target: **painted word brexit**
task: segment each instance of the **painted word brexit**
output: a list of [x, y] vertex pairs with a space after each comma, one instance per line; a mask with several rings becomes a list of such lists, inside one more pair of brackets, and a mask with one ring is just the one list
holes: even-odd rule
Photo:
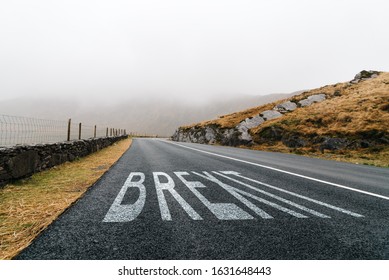
[[[307, 218], [311, 216], [322, 218], [331, 218], [328, 214], [321, 213], [307, 206], [300, 204], [302, 200], [310, 204], [325, 208], [355, 217], [363, 217], [361, 215], [339, 207], [275, 186], [250, 178], [246, 177], [235, 171], [227, 171], [197, 172], [194, 171], [190, 172], [174, 172], [174, 177], [184, 184], [199, 201], [219, 220], [245, 220], [254, 219], [257, 217], [264, 219], [273, 219], [273, 214], [266, 210], [261, 209], [259, 205], [265, 205], [267, 209], [271, 209], [298, 218]], [[131, 172], [105, 216], [102, 222], [129, 222], [135, 220], [143, 210], [146, 200], [145, 174], [141, 172]], [[204, 220], [201, 216], [179, 193], [175, 187], [176, 185], [172, 177], [164, 172], [152, 172], [160, 212], [162, 220], [169, 221], [173, 219], [165, 196], [168, 192], [178, 203], [190, 218], [194, 220]], [[208, 188], [203, 182], [210, 182], [217, 185], [234, 198], [234, 201], [241, 203], [241, 207], [235, 203], [213, 203], [198, 190]], [[139, 194], [136, 201], [130, 204], [123, 203], [126, 194], [131, 188], [135, 188]], [[226, 180], [233, 183], [234, 187], [224, 182]], [[193, 181], [193, 176], [198, 179]], [[300, 202], [298, 203], [293, 201], [294, 199]], [[242, 210], [243, 205], [246, 210]], [[202, 182], [197, 180], [201, 178]]]

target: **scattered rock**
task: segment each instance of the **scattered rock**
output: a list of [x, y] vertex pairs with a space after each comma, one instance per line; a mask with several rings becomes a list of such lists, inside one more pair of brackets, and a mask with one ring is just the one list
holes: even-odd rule
[[251, 118], [246, 118], [245, 121], [241, 122], [240, 125], [247, 127], [249, 129], [256, 127], [261, 124], [265, 121], [263, 118], [258, 115], [255, 116]]
[[269, 110], [262, 112], [260, 115], [265, 121], [281, 117], [282, 115], [281, 113], [275, 110]]
[[289, 136], [284, 136], [281, 141], [286, 146], [290, 148], [296, 148], [303, 147], [307, 144], [305, 140], [296, 135], [287, 135]]
[[370, 147], [370, 143], [367, 141], [362, 141], [364, 140], [360, 141], [360, 147], [362, 148], [366, 148]]
[[252, 140], [252, 138], [248, 131], [250, 129], [258, 126], [264, 122], [265, 120], [261, 117], [258, 115], [251, 118], [247, 118], [243, 121], [236, 127], [239, 132], [241, 132], [240, 139], [242, 140], [251, 142]]
[[376, 141], [379, 141], [380, 144], [389, 144], [389, 138], [388, 138], [384, 136], [380, 138]]
[[320, 146], [320, 151], [323, 153], [325, 149], [330, 150], [337, 150], [345, 148], [350, 142], [346, 139], [340, 138], [332, 138], [326, 137], [325, 139]]
[[340, 90], [335, 90], [335, 93], [334, 91], [333, 96], [337, 97], [342, 95]]
[[389, 102], [385, 104], [384, 104], [379, 108], [383, 111], [389, 112]]
[[319, 94], [310, 96], [309, 97], [298, 102], [298, 104], [302, 107], [310, 106], [312, 104], [316, 102], [320, 102], [326, 99], [326, 95], [324, 94]]
[[375, 71], [371, 70], [370, 71], [362, 70], [362, 71], [355, 75], [354, 79], [350, 81], [350, 83], [355, 84], [365, 80], [376, 78], [380, 73], [379, 71]]
[[256, 142], [261, 143], [271, 141], [279, 141], [282, 139], [284, 132], [284, 131], [281, 127], [275, 126], [264, 127], [261, 131], [259, 131], [256, 136]]
[[273, 109], [283, 114], [289, 112], [293, 111], [297, 108], [297, 104], [293, 102], [289, 101], [288, 101], [286, 102], [285, 102], [275, 106]]
[[208, 143], [212, 144], [215, 143], [216, 140], [214, 139], [216, 138], [214, 129], [213, 129], [210, 127], [206, 127], [205, 132], [205, 139]]
[[246, 143], [242, 143], [241, 139], [239, 139], [240, 133], [234, 128], [230, 129], [226, 129], [223, 133], [220, 142], [222, 145], [233, 146], [237, 146], [241, 144], [245, 144]]

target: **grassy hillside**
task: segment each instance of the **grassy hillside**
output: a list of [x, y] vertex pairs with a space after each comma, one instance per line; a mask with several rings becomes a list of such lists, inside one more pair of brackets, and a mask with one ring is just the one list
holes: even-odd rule
[[[316, 94], [326, 94], [326, 100], [306, 107], [300, 107], [293, 111], [285, 114], [279, 118], [267, 121], [256, 127], [250, 129], [249, 132], [253, 140], [249, 148], [264, 150], [295, 153], [307, 155], [381, 166], [389, 166], [389, 73], [383, 71], [376, 77], [331, 85], [308, 91], [290, 98], [239, 112], [223, 116], [218, 119], [195, 124], [198, 128], [210, 125], [229, 128], [234, 127], [247, 118], [257, 115], [266, 110], [271, 110], [276, 105], [288, 100], [296, 103], [301, 100]], [[365, 72], [362, 71], [362, 79]]]
[[[369, 80], [363, 81], [357, 84], [342, 83], [313, 90], [307, 92], [303, 95], [310, 95], [320, 93], [325, 93], [328, 99], [324, 101], [305, 108], [300, 108], [282, 117], [284, 118], [268, 122], [261, 127], [256, 128], [252, 133], [257, 134], [265, 128], [276, 124], [288, 131], [295, 131], [303, 134], [334, 135], [350, 135], [368, 133], [372, 133], [375, 131], [389, 132], [389, 73], [382, 73], [379, 77]], [[302, 97], [298, 96], [293, 99], [298, 99]]]

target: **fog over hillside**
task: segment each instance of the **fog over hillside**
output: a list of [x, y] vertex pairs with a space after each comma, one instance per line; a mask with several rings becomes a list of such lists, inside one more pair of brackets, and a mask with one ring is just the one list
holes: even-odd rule
[[169, 135], [179, 126], [198, 122], [284, 98], [286, 96], [262, 96], [271, 93], [288, 93], [301, 89], [309, 89], [348, 80], [361, 69], [387, 71], [389, 64], [387, 57], [389, 40], [387, 35], [389, 0], [352, 1], [327, 0], [307, 1], [200, 0], [147, 0], [141, 1], [73, 0], [61, 1], [39, 0], [19, 0], [15, 1], [3, 1], [0, 12], [0, 114], [5, 114], [64, 120], [71, 118], [76, 122], [122, 127], [135, 132]]
[[299, 92], [288, 94], [274, 94], [259, 96], [255, 96], [243, 95], [239, 97], [229, 97], [210, 100], [185, 100], [181, 98], [172, 99], [157, 97], [156, 98], [113, 100], [108, 97], [106, 100], [80, 100], [68, 99], [64, 97], [60, 98], [41, 98], [35, 97], [16, 98], [0, 101], [0, 113], [10, 115], [59, 120], [66, 120], [70, 118], [77, 122], [81, 121], [86, 124], [98, 124], [104, 126], [112, 126], [125, 128], [133, 132], [170, 136], [178, 126], [195, 123], [204, 120], [215, 118], [220, 115], [226, 114], [288, 97]]

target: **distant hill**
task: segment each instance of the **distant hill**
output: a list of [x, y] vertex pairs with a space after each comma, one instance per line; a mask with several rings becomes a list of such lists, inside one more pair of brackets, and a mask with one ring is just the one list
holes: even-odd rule
[[244, 95], [237, 98], [227, 98], [223, 100], [215, 100], [202, 103], [191, 104], [183, 99], [169, 100], [158, 98], [143, 100], [135, 100], [127, 99], [120, 103], [107, 105], [97, 103], [91, 105], [64, 98], [50, 98], [40, 99], [32, 97], [13, 99], [4, 101], [0, 101], [0, 114], [23, 116], [38, 118], [65, 120], [71, 118], [76, 122], [80, 121], [86, 124], [100, 124], [104, 126], [113, 126], [122, 128], [126, 128], [130, 131], [135, 132], [170, 136], [181, 123], [193, 123], [216, 117], [252, 106], [256, 106], [277, 100], [281, 98], [286, 98], [299, 93], [299, 92], [287, 94], [272, 94], [260, 96], [254, 96]]
[[194, 124], [180, 127], [173, 136], [173, 140], [180, 141], [206, 143], [216, 143], [237, 146], [241, 145], [255, 149], [284, 152], [291, 152], [309, 155], [384, 166], [389, 166], [389, 72], [363, 71], [356, 75], [354, 79], [348, 82], [325, 86], [320, 88], [307, 91], [289, 98], [226, 115], [219, 118]]

